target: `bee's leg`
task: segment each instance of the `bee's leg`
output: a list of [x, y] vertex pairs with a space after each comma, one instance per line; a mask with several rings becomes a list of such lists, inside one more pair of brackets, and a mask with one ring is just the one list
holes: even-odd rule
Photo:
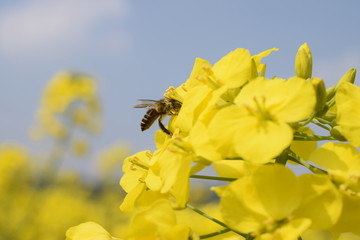
[[158, 121], [160, 129], [166, 134], [170, 136], [172, 136], [172, 133], [162, 124], [161, 119], [160, 117], [158, 120]]

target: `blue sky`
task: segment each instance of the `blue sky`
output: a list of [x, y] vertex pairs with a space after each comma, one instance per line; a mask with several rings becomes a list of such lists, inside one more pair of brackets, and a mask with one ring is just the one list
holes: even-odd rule
[[145, 110], [132, 108], [138, 98], [159, 99], [168, 86], [177, 86], [186, 80], [190, 72], [195, 58], [200, 57], [214, 63], [229, 52], [237, 48], [247, 48], [254, 54], [276, 46], [280, 51], [274, 53], [265, 60], [268, 65], [267, 76], [271, 77], [275, 75], [286, 78], [293, 75], [293, 63], [297, 48], [306, 41], [312, 50], [314, 62], [313, 75], [324, 79], [328, 86], [335, 83], [349, 68], [360, 68], [360, 1], [355, 0], [351, 1], [298, 1], [184, 0], [180, 1], [98, 0], [15, 0], [0, 2], [0, 142], [15, 141], [35, 150], [41, 145], [33, 143], [27, 135], [29, 129], [34, 123], [34, 117], [43, 88], [49, 79], [60, 70], [74, 70], [88, 73], [98, 77], [104, 114], [104, 130], [92, 143], [95, 152], [119, 141], [127, 142], [137, 151], [153, 147], [152, 138], [155, 128], [145, 132], [140, 131], [140, 122]]

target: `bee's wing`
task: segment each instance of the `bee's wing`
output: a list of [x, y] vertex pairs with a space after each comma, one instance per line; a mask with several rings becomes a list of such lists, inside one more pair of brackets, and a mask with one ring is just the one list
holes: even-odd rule
[[137, 104], [139, 105], [135, 105], [134, 108], [146, 108], [151, 107], [154, 105], [152, 104]]
[[153, 107], [153, 106], [156, 102], [160, 102], [158, 100], [142, 99], [138, 99], [136, 100], [141, 101], [144, 103], [136, 105], [135, 104], [134, 108], [146, 108]]
[[159, 101], [161, 100], [144, 99], [137, 99], [138, 101], [147, 102], [153, 102], [154, 103]]

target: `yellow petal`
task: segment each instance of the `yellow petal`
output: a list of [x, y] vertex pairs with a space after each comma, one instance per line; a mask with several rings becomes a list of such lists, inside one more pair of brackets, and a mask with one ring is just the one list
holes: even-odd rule
[[[232, 106], [220, 110], [218, 114], [215, 115], [209, 126], [210, 134], [219, 151], [223, 156], [232, 157], [241, 157], [249, 161], [256, 163], [264, 163], [279, 155], [285, 148], [289, 146], [292, 140], [292, 130], [286, 123], [280, 122], [267, 121], [256, 118], [256, 116], [248, 115], [246, 110], [236, 106]], [[259, 151], [259, 146], [261, 146], [261, 151]]]
[[301, 190], [297, 179], [294, 173], [289, 169], [281, 165], [275, 164], [271, 165], [265, 165], [256, 169], [253, 175], [251, 175], [251, 188], [254, 189], [243, 197], [248, 208], [256, 212], [266, 215], [275, 220], [280, 220], [286, 218], [291, 215], [293, 211], [299, 207], [301, 199]]
[[331, 181], [329, 177], [324, 175], [305, 174], [298, 177], [302, 188], [302, 201], [301, 205], [294, 214], [298, 217], [311, 218], [312, 222], [311, 229], [327, 229], [334, 225], [339, 218], [342, 208], [342, 201], [340, 193]]
[[112, 237], [103, 227], [96, 223], [92, 222], [87, 222], [76, 226], [69, 228], [66, 233], [66, 240], [112, 240], [117, 238]]
[[253, 71], [252, 66], [252, 62], [249, 51], [245, 49], [240, 49], [240, 48], [231, 52], [225, 56], [214, 65], [213, 70], [217, 78], [218, 77], [222, 84], [227, 86], [230, 88], [234, 88], [242, 86], [245, 82], [252, 78]]
[[345, 137], [349, 141], [355, 146], [360, 147], [360, 108], [357, 106], [360, 106], [360, 88], [348, 82], [343, 82], [339, 87], [337, 91], [336, 97], [337, 111], [337, 115], [336, 120], [340, 127], [341, 132]]
[[248, 175], [256, 169], [259, 165], [252, 164], [248, 162], [241, 160], [218, 160], [220, 161], [215, 161], [213, 164], [214, 169], [219, 176], [222, 177], [233, 178], [237, 178]]
[[234, 101], [238, 105], [244, 105], [253, 109], [259, 109], [259, 104], [263, 109], [263, 111], [267, 111], [272, 118], [286, 122], [297, 122], [306, 119], [313, 111], [315, 106], [316, 98], [315, 92], [311, 84], [303, 79], [295, 77], [286, 80], [277, 78], [271, 79], [257, 78], [245, 86]]
[[220, 205], [222, 216], [226, 224], [239, 231], [244, 233], [251, 232], [257, 232], [261, 230], [262, 224], [268, 217], [263, 215], [252, 211], [244, 204], [245, 199], [244, 198], [247, 194], [249, 181], [249, 177], [243, 177], [233, 182], [227, 187], [222, 187], [215, 189], [216, 193], [220, 194], [221, 200]]
[[345, 195], [343, 195], [343, 207], [341, 215], [337, 223], [332, 229], [335, 233], [350, 232], [351, 232], [357, 235], [360, 235], [360, 230], [359, 226], [360, 218], [360, 202], [359, 197], [352, 197]]
[[[299, 236], [307, 229], [308, 229], [311, 223], [311, 220], [304, 218], [300, 219], [296, 219], [292, 220], [288, 223], [282, 226], [278, 229], [272, 234], [268, 234], [272, 237], [268, 238], [270, 240], [274, 239], [279, 240], [295, 240], [299, 239]], [[262, 236], [258, 239], [264, 239]]]
[[347, 174], [351, 174], [358, 175], [360, 172], [360, 154], [357, 149], [349, 144], [343, 143], [336, 143], [330, 142], [325, 144], [313, 152], [310, 156], [309, 160], [313, 162], [331, 172], [342, 172]]

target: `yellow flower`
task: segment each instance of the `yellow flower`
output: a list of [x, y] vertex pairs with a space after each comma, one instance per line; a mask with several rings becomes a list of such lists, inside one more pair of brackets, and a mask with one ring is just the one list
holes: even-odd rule
[[337, 114], [336, 119], [337, 124], [340, 126], [340, 130], [342, 134], [348, 141], [355, 146], [360, 147], [360, 108], [358, 107], [360, 103], [360, 87], [354, 85], [348, 82], [344, 82], [340, 84], [337, 90], [336, 97]]
[[[13, 188], [14, 182], [18, 182], [19, 180], [23, 180], [24, 177], [27, 177], [29, 169], [29, 157], [25, 150], [21, 147], [17, 145], [13, 144], [2, 144], [0, 147], [0, 192], [2, 192]], [[1, 193], [2, 196], [5, 193]]]
[[182, 85], [182, 89], [186, 89], [182, 97], [182, 107], [175, 122], [176, 127], [180, 128], [184, 132], [189, 132], [196, 122], [202, 113], [207, 111], [205, 109], [214, 107], [214, 104], [226, 104], [231, 103], [236, 96], [242, 86], [249, 81], [257, 77], [259, 72], [264, 75], [265, 65], [261, 63], [261, 59], [277, 49], [269, 49], [257, 55], [251, 56], [248, 50], [244, 49], [236, 49], [225, 56], [212, 66], [208, 61], [198, 58], [196, 60], [192, 71], [188, 80]]
[[235, 105], [223, 108], [216, 114], [210, 122], [208, 129], [212, 139], [216, 144], [219, 151], [226, 157], [241, 157], [247, 160], [257, 163], [264, 163], [279, 155], [284, 149], [290, 145], [293, 137], [293, 131], [289, 123], [297, 122], [305, 119], [313, 112], [316, 99], [315, 94], [311, 83], [299, 78], [294, 77], [287, 80], [276, 78], [272, 80], [261, 78], [252, 81], [243, 87], [239, 94], [234, 101]]
[[224, 221], [231, 227], [240, 232], [244, 233], [248, 233], [256, 239], [281, 239], [286, 240], [297, 239], [304, 231], [310, 227], [319, 228], [325, 228], [331, 226], [337, 219], [339, 215], [339, 208], [337, 204], [340, 200], [333, 186], [326, 177], [307, 174], [303, 177], [298, 178], [287, 168], [281, 165], [264, 165], [259, 167], [250, 175], [241, 178], [231, 183], [224, 189], [216, 189], [221, 198], [220, 206]]
[[354, 147], [349, 144], [343, 143], [336, 143], [330, 142], [323, 145], [312, 153], [309, 160], [320, 166], [324, 168], [328, 171], [329, 175], [338, 186], [342, 190], [350, 195], [356, 195], [360, 197], [360, 154], [358, 150]]
[[69, 228], [66, 233], [66, 240], [114, 240], [119, 239], [112, 236], [101, 226], [99, 224], [92, 222], [88, 222]]
[[305, 79], [311, 78], [312, 72], [312, 56], [311, 52], [307, 43], [304, 43], [298, 50], [295, 61], [295, 75], [298, 77]]
[[150, 162], [153, 155], [148, 151], [143, 151], [135, 154], [125, 159], [123, 165], [123, 170], [122, 168], [124, 174], [120, 180], [120, 184], [121, 186], [127, 194], [124, 199], [120, 206], [120, 210], [126, 212], [133, 210], [135, 206], [149, 205], [153, 199], [157, 199], [165, 196], [160, 194], [159, 192], [149, 191], [147, 186], [145, 182], [150, 166]]
[[309, 160], [314, 163], [327, 170], [329, 174], [329, 177], [333, 183], [338, 188], [340, 193], [342, 193], [343, 203], [343, 207], [339, 221], [333, 229], [337, 232], [352, 232], [360, 235], [360, 231], [358, 227], [358, 223], [360, 220], [360, 215], [356, 213], [360, 211], [360, 154], [358, 150], [350, 144], [342, 143], [335, 143], [329, 142], [313, 152]]
[[81, 126], [91, 132], [97, 132], [100, 128], [100, 103], [97, 94], [97, 89], [95, 80], [87, 75], [67, 72], [60, 72], [50, 81], [44, 90], [43, 96], [41, 100], [41, 105], [38, 111], [37, 118], [40, 126], [37, 131], [43, 135], [49, 135], [59, 138], [63, 138], [67, 137], [67, 128], [70, 128], [69, 124]]
[[151, 199], [166, 198], [170, 200], [174, 208], [184, 208], [189, 198], [189, 188], [190, 186], [189, 179], [191, 168], [191, 164], [194, 156], [183, 140], [179, 137], [177, 132], [170, 138], [166, 138], [161, 147], [152, 154], [148, 151], [140, 152], [125, 159], [123, 167], [124, 174], [119, 183], [128, 194], [126, 196], [120, 208], [123, 212], [132, 210], [134, 206], [145, 205], [149, 205]]
[[88, 153], [89, 149], [89, 146], [87, 142], [83, 139], [75, 139], [72, 143], [72, 150], [75, 155], [80, 157], [84, 156]]
[[184, 132], [188, 132], [195, 123], [197, 119], [212, 97], [212, 92], [222, 87], [221, 93], [222, 92], [227, 89], [232, 88], [237, 88], [241, 86], [246, 82], [256, 76], [256, 70], [253, 65], [249, 51], [244, 49], [236, 49], [225, 56], [213, 66], [207, 61], [199, 58], [196, 59], [190, 78], [185, 82], [184, 86], [187, 91], [180, 111], [175, 124]]
[[266, 64], [262, 63], [261, 62], [262, 58], [268, 56], [271, 52], [280, 50], [276, 48], [272, 48], [264, 51], [256, 55], [252, 56], [252, 60], [253, 60], [256, 66], [257, 70], [257, 72], [260, 74], [258, 75], [264, 77], [265, 75], [266, 68]]
[[148, 174], [145, 179], [145, 183], [150, 190], [158, 191], [162, 194], [168, 194], [173, 203], [173, 207], [180, 208], [184, 208], [189, 198], [189, 190], [190, 184], [189, 179], [192, 161], [194, 156], [185, 141], [175, 132], [172, 138], [166, 140], [160, 148], [154, 152], [153, 157], [152, 157]]
[[184, 224], [178, 224], [177, 222], [175, 213], [167, 200], [159, 200], [155, 202], [147, 209], [140, 211], [134, 215], [131, 221], [129, 228], [129, 233], [126, 239], [131, 240], [141, 240], [145, 239], [152, 240], [179, 240], [198, 239], [198, 237], [192, 233], [189, 227]]

